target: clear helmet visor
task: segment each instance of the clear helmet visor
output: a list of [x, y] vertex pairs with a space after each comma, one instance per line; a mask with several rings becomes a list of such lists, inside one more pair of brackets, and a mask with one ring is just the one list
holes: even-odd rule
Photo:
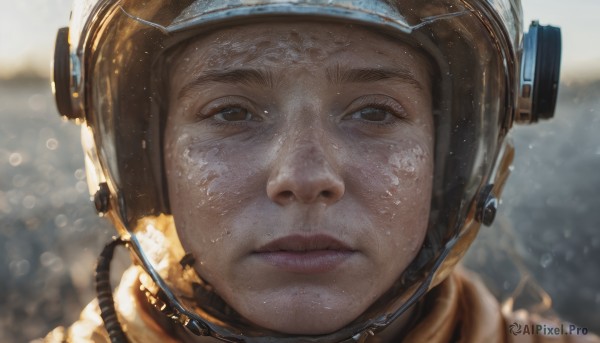
[[[333, 22], [358, 25], [405, 42], [429, 57], [433, 68], [434, 168], [429, 222], [425, 242], [417, 256], [389, 291], [380, 297], [369, 309], [340, 331], [317, 338], [301, 338], [307, 341], [339, 341], [368, 330], [386, 326], [448, 274], [477, 232], [480, 204], [490, 185], [506, 132], [512, 124], [515, 107], [521, 20], [520, 3], [513, 1], [438, 0], [432, 1], [297, 0], [293, 1], [258, 0], [150, 2], [125, 1], [80, 3], [74, 12], [71, 36], [73, 57], [83, 66], [78, 82], [82, 85], [80, 104], [85, 110], [87, 148], [92, 174], [90, 187], [97, 188], [96, 182], [105, 183], [111, 196], [109, 206], [115, 218], [122, 223], [122, 233], [131, 237], [132, 246], [141, 263], [159, 286], [168, 286], [162, 292], [171, 300], [178, 299], [175, 306], [184, 317], [218, 337], [251, 341], [299, 341], [299, 337], [290, 337], [258, 328], [236, 314], [222, 301], [204, 301], [193, 299], [156, 272], [152, 258], [146, 256], [133, 230], [143, 218], [170, 213], [163, 164], [163, 133], [165, 122], [164, 57], [181, 43], [220, 28], [270, 21], [281, 21], [291, 17], [299, 20]], [[218, 296], [206, 290], [204, 300]]]

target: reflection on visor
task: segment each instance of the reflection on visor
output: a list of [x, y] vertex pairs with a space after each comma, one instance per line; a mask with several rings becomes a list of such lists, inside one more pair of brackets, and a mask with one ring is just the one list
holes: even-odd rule
[[218, 11], [219, 21], [226, 17], [235, 17], [238, 21], [240, 17], [250, 17], [270, 15], [303, 15], [333, 17], [338, 17], [345, 20], [361, 20], [367, 22], [378, 22], [382, 24], [392, 24], [405, 33], [410, 33], [436, 21], [464, 15], [472, 11], [468, 9], [459, 10], [452, 12], [439, 14], [421, 18], [419, 22], [410, 24], [397, 10], [386, 3], [375, 1], [368, 1], [348, 0], [335, 3], [331, 1], [238, 1], [234, 4], [222, 1], [196, 1], [182, 12], [174, 21], [167, 26], [147, 20], [128, 12], [120, 3], [118, 7], [124, 14], [136, 21], [154, 28], [168, 35], [183, 31], [202, 25], [209, 24], [211, 20], [210, 16]]

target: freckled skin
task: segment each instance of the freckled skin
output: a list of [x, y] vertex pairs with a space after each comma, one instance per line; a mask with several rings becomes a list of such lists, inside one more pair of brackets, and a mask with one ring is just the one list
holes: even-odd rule
[[[170, 66], [169, 112], [165, 134], [165, 162], [171, 208], [183, 247], [197, 257], [196, 269], [234, 309], [256, 324], [270, 329], [292, 334], [321, 334], [335, 331], [355, 319], [389, 288], [416, 255], [424, 239], [428, 219], [433, 168], [433, 130], [431, 84], [426, 63], [419, 53], [407, 45], [359, 27], [320, 23], [268, 23], [222, 29], [193, 40]], [[256, 257], [252, 252], [275, 239], [297, 233], [327, 233], [356, 250], [353, 255], [332, 271], [318, 274], [296, 274], [280, 270]], [[402, 68], [410, 71], [420, 86], [400, 80], [331, 83], [326, 77], [328, 69], [337, 66], [348, 68]], [[274, 87], [260, 84], [212, 82], [180, 97], [181, 89], [208, 71], [224, 71], [254, 67], [272, 75]], [[386, 125], [356, 112], [378, 106], [392, 104], [394, 111], [385, 108]], [[228, 108], [241, 108], [249, 114], [244, 120], [224, 121], [218, 114]], [[226, 97], [226, 106], [217, 106]]]

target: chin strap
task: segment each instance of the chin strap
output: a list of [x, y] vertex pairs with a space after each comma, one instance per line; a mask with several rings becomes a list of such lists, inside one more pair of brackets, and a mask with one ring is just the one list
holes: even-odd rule
[[127, 338], [118, 319], [115, 308], [112, 289], [110, 282], [110, 264], [114, 254], [115, 246], [124, 245], [128, 243], [120, 238], [115, 238], [105, 246], [100, 255], [97, 262], [95, 278], [97, 296], [101, 317], [104, 323], [105, 328], [108, 333], [111, 343], [128, 343]]

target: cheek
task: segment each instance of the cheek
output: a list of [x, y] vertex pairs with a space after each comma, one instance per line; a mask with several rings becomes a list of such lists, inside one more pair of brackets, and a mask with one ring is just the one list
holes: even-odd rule
[[169, 194], [173, 209], [187, 208], [188, 210], [191, 208], [201, 209], [223, 196], [225, 191], [219, 187], [222, 183], [221, 180], [229, 174], [229, 169], [228, 165], [219, 159], [220, 151], [220, 147], [213, 147], [206, 149], [197, 148], [188, 135], [181, 135], [174, 144], [168, 146], [171, 152], [165, 155], [166, 161], [166, 169], [169, 188]]
[[381, 172], [382, 177], [389, 185], [389, 189], [385, 194], [391, 198], [394, 198], [393, 205], [403, 208], [411, 208], [411, 205], [423, 205], [424, 201], [429, 199], [433, 168], [432, 167], [432, 157], [427, 148], [421, 145], [408, 143], [400, 146], [395, 145], [390, 149], [392, 152], [387, 158], [387, 163], [383, 164]]
[[358, 187], [364, 207], [368, 209], [372, 224], [375, 229], [379, 247], [389, 247], [382, 250], [396, 250], [400, 249], [410, 255], [418, 250], [426, 232], [429, 215], [433, 169], [433, 159], [430, 144], [411, 139], [405, 139], [389, 144], [385, 148], [367, 149], [371, 152], [365, 155], [354, 165], [355, 175], [359, 176], [354, 183]]
[[241, 154], [237, 154], [224, 144], [207, 144], [195, 141], [194, 137], [184, 133], [178, 135], [166, 145], [165, 162], [169, 192], [170, 204], [178, 232], [185, 249], [192, 252], [200, 258], [197, 254], [207, 251], [208, 247], [216, 247], [221, 244], [211, 244], [205, 245], [199, 250], [197, 244], [218, 243], [223, 243], [223, 238], [231, 234], [231, 219], [234, 213], [240, 209], [241, 204], [254, 189], [250, 176], [255, 166]]

